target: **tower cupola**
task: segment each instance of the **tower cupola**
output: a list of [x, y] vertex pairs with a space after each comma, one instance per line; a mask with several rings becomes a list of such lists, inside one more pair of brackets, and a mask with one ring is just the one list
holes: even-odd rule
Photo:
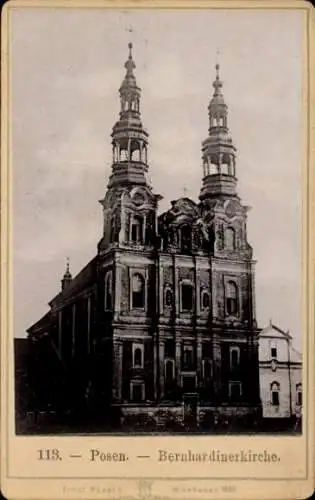
[[128, 58], [125, 64], [126, 73], [123, 81], [119, 89], [120, 99], [120, 108], [119, 119], [114, 126], [112, 132], [112, 174], [110, 178], [108, 187], [134, 185], [146, 185], [146, 178], [145, 174], [148, 169], [147, 161], [148, 134], [142, 125], [140, 111], [140, 104], [141, 90], [137, 85], [134, 71], [136, 67], [133, 59], [132, 50], [132, 45], [130, 42], [128, 46], [129, 52]]
[[66, 267], [66, 268], [65, 272], [61, 281], [61, 289], [63, 290], [70, 284], [72, 280], [72, 276], [70, 272], [70, 267], [69, 258], [67, 258]]
[[208, 109], [209, 122], [208, 137], [203, 141], [202, 146], [203, 182], [200, 194], [200, 199], [215, 197], [222, 195], [226, 196], [236, 195], [236, 180], [235, 159], [236, 149], [233, 144], [231, 136], [228, 127], [228, 107], [224, 101], [223, 90], [223, 84], [220, 77], [220, 69], [219, 64], [216, 64], [216, 77], [213, 83], [214, 92], [209, 104]]

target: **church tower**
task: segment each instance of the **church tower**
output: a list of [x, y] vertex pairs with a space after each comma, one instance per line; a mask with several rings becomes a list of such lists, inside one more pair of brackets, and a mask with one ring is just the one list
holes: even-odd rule
[[209, 134], [202, 144], [203, 176], [203, 183], [200, 195], [200, 199], [212, 198], [224, 196], [236, 196], [236, 180], [235, 157], [236, 149], [233, 144], [232, 140], [228, 127], [228, 108], [224, 100], [222, 89], [222, 83], [219, 72], [219, 64], [216, 64], [216, 78], [213, 83], [214, 93], [208, 107], [209, 119]]
[[123, 81], [119, 89], [120, 101], [119, 119], [115, 124], [112, 131], [112, 172], [109, 179], [108, 188], [105, 198], [101, 202], [104, 213], [104, 234], [100, 245], [100, 249], [105, 249], [109, 246], [118, 246], [147, 247], [153, 245], [156, 231], [156, 212], [157, 204], [161, 197], [153, 194], [147, 178], [148, 166], [148, 134], [141, 123], [140, 104], [141, 90], [137, 84], [134, 72], [136, 66], [133, 59], [131, 42], [128, 44], [129, 54], [125, 66], [126, 73]]

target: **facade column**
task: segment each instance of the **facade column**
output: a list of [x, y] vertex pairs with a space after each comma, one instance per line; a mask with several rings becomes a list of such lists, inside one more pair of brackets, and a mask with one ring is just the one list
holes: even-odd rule
[[72, 356], [74, 356], [75, 352], [75, 322], [76, 310], [76, 306], [77, 305], [73, 304], [72, 309]]
[[251, 266], [250, 272], [251, 288], [250, 286], [251, 292], [252, 310], [252, 316], [251, 321], [254, 322], [256, 321], [256, 309], [255, 290], [255, 285], [256, 287], [255, 280], [255, 272], [253, 268], [253, 266]]
[[202, 342], [200, 336], [201, 335], [198, 335], [197, 344], [197, 378], [199, 387], [200, 387], [202, 379]]
[[176, 372], [176, 383], [179, 388], [181, 385], [181, 341], [178, 339], [176, 339], [175, 348], [175, 352]]
[[157, 335], [156, 331], [153, 335], [153, 370], [154, 390], [154, 401], [157, 401], [158, 395], [158, 383], [159, 385], [158, 376], [158, 346]]
[[164, 341], [159, 341], [159, 358], [160, 374], [159, 372], [160, 378], [160, 399], [163, 399], [164, 397], [164, 354], [165, 348]]
[[113, 345], [113, 383], [112, 392], [113, 400], [117, 402], [121, 400], [122, 376], [122, 368], [123, 346], [122, 341], [114, 338]]
[[131, 159], [131, 141], [132, 140], [128, 139], [128, 143], [126, 144], [128, 144], [127, 149], [128, 147], [128, 160], [130, 163]]
[[142, 241], [145, 246], [146, 242], [146, 215], [143, 216], [142, 234], [141, 237], [142, 235]]
[[216, 340], [213, 340], [213, 367], [214, 389], [215, 400], [220, 401], [222, 400], [222, 392], [221, 369], [221, 347], [220, 342], [218, 339], [214, 339]]
[[122, 293], [121, 287], [122, 285], [122, 269], [120, 264], [115, 261], [114, 268], [113, 279], [114, 277], [114, 285], [113, 289], [114, 293], [114, 308], [113, 315], [115, 320], [117, 320], [119, 316], [120, 312], [120, 301]]
[[161, 265], [160, 257], [158, 263], [159, 270], [158, 271], [158, 286], [157, 295], [159, 302], [158, 306], [159, 310], [159, 316], [164, 314], [164, 291], [163, 268]]
[[179, 278], [179, 271], [177, 267], [176, 268], [176, 263], [175, 254], [173, 264], [175, 270], [174, 275], [175, 276], [174, 283], [174, 288], [175, 308], [175, 323], [177, 318], [179, 316], [180, 308], [180, 302], [179, 285], [180, 287]]

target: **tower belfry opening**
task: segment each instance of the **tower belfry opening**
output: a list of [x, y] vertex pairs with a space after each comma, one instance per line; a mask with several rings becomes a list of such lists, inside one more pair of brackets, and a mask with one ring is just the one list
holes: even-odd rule
[[229, 131], [228, 124], [228, 107], [225, 102], [223, 92], [223, 84], [220, 75], [220, 67], [218, 63], [215, 65], [216, 77], [213, 83], [214, 92], [208, 107], [209, 126], [208, 131], [208, 137], [202, 142], [203, 183], [200, 194], [200, 200], [221, 195], [232, 196], [236, 194], [236, 149], [233, 144], [232, 138]]

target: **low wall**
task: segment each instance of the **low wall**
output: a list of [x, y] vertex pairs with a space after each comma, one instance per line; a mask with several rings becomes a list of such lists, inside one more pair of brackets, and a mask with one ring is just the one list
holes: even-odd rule
[[[150, 430], [159, 429], [180, 430], [185, 428], [184, 413], [184, 404], [175, 406], [152, 406], [148, 407], [138, 406], [124, 406], [120, 407], [120, 422], [123, 427], [129, 427], [133, 429], [145, 429]], [[257, 408], [245, 406], [198, 406], [195, 423], [198, 427], [205, 428], [213, 428], [217, 426], [225, 426], [239, 422], [240, 425], [251, 425], [258, 417]]]

